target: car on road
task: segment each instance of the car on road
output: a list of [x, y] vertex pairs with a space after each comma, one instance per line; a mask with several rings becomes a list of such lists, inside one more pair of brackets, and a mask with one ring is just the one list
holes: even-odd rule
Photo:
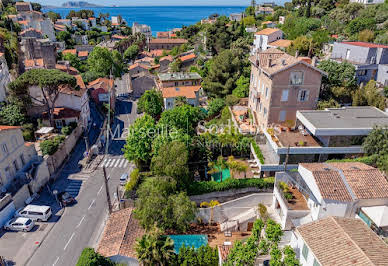
[[128, 178], [128, 174], [126, 173], [124, 173], [120, 178], [120, 185], [124, 186], [127, 182]]
[[27, 232], [32, 230], [32, 229], [35, 225], [34, 221], [28, 218], [21, 217], [17, 217], [10, 220], [4, 225], [4, 229], [7, 230], [18, 231], [22, 231]]
[[25, 207], [20, 209], [16, 212], [15, 217], [22, 217], [29, 218], [35, 221], [48, 221], [52, 214], [51, 208], [48, 206], [32, 205], [28, 205]]
[[64, 206], [68, 206], [72, 204], [76, 203], [76, 202], [75, 198], [68, 193], [69, 192], [63, 191], [58, 194], [58, 199], [62, 204]]

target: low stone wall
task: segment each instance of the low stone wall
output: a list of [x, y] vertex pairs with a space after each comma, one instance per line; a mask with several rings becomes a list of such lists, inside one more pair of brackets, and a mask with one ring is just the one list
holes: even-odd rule
[[[256, 193], [254, 194], [248, 195], [240, 198], [223, 203], [213, 208], [213, 221], [220, 223], [230, 220], [232, 220], [237, 216], [241, 215], [243, 213], [248, 211], [253, 208], [257, 208], [259, 203], [266, 205], [271, 205], [272, 201], [273, 195], [272, 193]], [[203, 222], [208, 222], [210, 218], [211, 208], [200, 208], [197, 217], [201, 218]]]
[[54, 174], [56, 171], [63, 163], [67, 157], [71, 152], [76, 144], [83, 131], [82, 132], [82, 127], [80, 122], [78, 125], [69, 136], [66, 136], [66, 138], [63, 143], [59, 146], [58, 150], [52, 155], [47, 155], [43, 158], [47, 163], [50, 175]]
[[190, 196], [190, 199], [198, 204], [205, 201], [217, 200], [220, 202], [224, 202], [240, 198], [247, 195], [247, 194], [260, 193], [270, 193], [272, 194], [273, 189], [262, 189], [255, 187], [247, 187], [249, 188], [234, 189], [223, 191], [217, 192], [213, 192], [205, 194]]
[[24, 186], [19, 189], [13, 197], [13, 202], [16, 209], [18, 209], [25, 206], [25, 200], [30, 197], [30, 193], [28, 189], [28, 184], [25, 184]]

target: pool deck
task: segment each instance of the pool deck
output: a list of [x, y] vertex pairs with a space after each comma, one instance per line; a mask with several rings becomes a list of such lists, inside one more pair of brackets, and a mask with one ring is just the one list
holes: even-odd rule
[[251, 234], [251, 232], [232, 232], [232, 236], [230, 237], [226, 237], [222, 232], [208, 235], [208, 245], [214, 248], [224, 244], [224, 242], [231, 242], [233, 246], [233, 244], [234, 242], [238, 240], [243, 240], [248, 238]]

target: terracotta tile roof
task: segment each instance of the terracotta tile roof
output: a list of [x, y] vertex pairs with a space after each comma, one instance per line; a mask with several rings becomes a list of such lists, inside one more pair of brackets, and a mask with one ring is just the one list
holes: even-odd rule
[[[264, 29], [255, 33], [255, 35], [269, 35], [282, 30], [275, 28], [267, 28], [265, 29]], [[264, 25], [264, 22], [263, 23]]]
[[6, 130], [19, 129], [22, 127], [18, 126], [14, 126], [0, 125], [0, 131]]
[[59, 22], [69, 22], [72, 20], [68, 19], [59, 19], [55, 21]]
[[379, 170], [365, 164], [357, 162], [347, 162], [343, 163], [301, 163], [300, 166], [303, 167], [312, 172], [314, 178], [323, 198], [347, 202], [359, 199], [373, 199], [388, 198], [388, 182], [383, 174]]
[[21, 20], [23, 21], [17, 21], [19, 24], [28, 25], [29, 22], [25, 20]]
[[330, 217], [297, 227], [296, 230], [301, 236], [318, 261], [322, 266], [329, 265], [388, 265], [388, 245], [383, 242], [362, 220], [350, 218]]
[[154, 58], [150, 57], [146, 56], [148, 57], [145, 57], [137, 60], [136, 59], [134, 63], [138, 63], [145, 62], [151, 63], [150, 64], [154, 62]]
[[188, 42], [187, 40], [178, 38], [176, 39], [169, 39], [157, 38], [155, 39], [151, 39], [150, 42], [152, 44], [156, 43], [159, 44], [159, 43], [162, 44], [166, 43], [179, 44], [183, 44]]
[[169, 32], [157, 32], [157, 38], [169, 38]]
[[119, 26], [121, 24], [117, 23], [112, 23], [112, 26]]
[[89, 17], [88, 20], [95, 20], [97, 19], [93, 17]]
[[[53, 111], [54, 119], [61, 119], [72, 118], [77, 117], [78, 118], [80, 114], [80, 111], [69, 108], [63, 107], [57, 107], [56, 109], [55, 107]], [[43, 112], [42, 115], [44, 119], [48, 119], [48, 114], [47, 112]]]
[[140, 63], [134, 63], [136, 64], [132, 64], [131, 67], [130, 65], [128, 69], [131, 70], [136, 68], [139, 67], [147, 70], [151, 68], [150, 67]]
[[39, 30], [33, 28], [29, 28], [25, 30], [21, 32], [20, 31], [20, 35], [22, 35], [28, 32], [33, 31], [41, 34], [43, 33]]
[[95, 80], [91, 82], [90, 81], [87, 87], [90, 88], [97, 89], [101, 88], [105, 90], [105, 91], [109, 91], [113, 88], [114, 84], [114, 80], [106, 78], [99, 78]]
[[62, 50], [62, 54], [65, 54], [63, 55], [67, 54], [71, 54], [76, 55], [77, 53], [76, 49], [67, 49], [63, 51]]
[[279, 40], [277, 40], [268, 44], [268, 45], [273, 46], [286, 48], [291, 45], [292, 41], [291, 43], [291, 40], [287, 40], [281, 39]]
[[170, 34], [171, 39], [172, 38], [176, 38], [177, 37], [176, 33], [171, 33], [173, 34]]
[[44, 62], [42, 58], [40, 59], [25, 59], [24, 62], [25, 67], [29, 68], [32, 67], [36, 66], [40, 67], [44, 67]]
[[66, 30], [66, 26], [64, 25], [58, 24], [54, 24], [55, 31], [56, 30], [61, 31], [65, 31]]
[[159, 62], [166, 60], [172, 62], [173, 61], [173, 57], [170, 55], [166, 56], [165, 56], [161, 58], [160, 58]]
[[75, 76], [77, 84], [81, 89], [86, 89], [86, 86], [81, 75], [77, 75]]
[[388, 48], [388, 45], [377, 44], [373, 43], [363, 42], [341, 42], [344, 44], [352, 45], [356, 46], [372, 48]]
[[264, 24], [264, 25], [274, 23], [271, 21], [266, 21], [261, 23]]
[[26, 142], [25, 141], [24, 146], [29, 147], [34, 145], [36, 143], [32, 142]]
[[179, 57], [179, 59], [183, 62], [191, 60], [196, 58], [196, 55], [193, 53], [183, 56]]
[[87, 57], [89, 53], [88, 51], [79, 51], [78, 53], [78, 57]]
[[112, 39], [118, 39], [122, 40], [128, 38], [125, 36], [120, 35], [114, 34], [116, 35], [112, 35]]
[[196, 97], [196, 92], [202, 87], [199, 85], [197, 86], [192, 86], [172, 87], [167, 87], [162, 89], [162, 92], [163, 98], [173, 98], [181, 96], [185, 97], [189, 99], [195, 99]]
[[76, 74], [80, 73], [79, 72], [76, 68], [69, 66], [68, 66], [61, 64], [56, 64], [55, 68], [62, 71], [66, 72], [73, 75]]
[[105, 227], [103, 235], [98, 247], [97, 252], [106, 257], [118, 255], [129, 257], [136, 258], [135, 246], [135, 242], [136, 238], [140, 238], [145, 232], [140, 226], [136, 219], [132, 216], [132, 208], [128, 208], [115, 212], [113, 212], [110, 216], [108, 221]]
[[28, 2], [16, 2], [16, 6], [28, 6], [31, 4]]

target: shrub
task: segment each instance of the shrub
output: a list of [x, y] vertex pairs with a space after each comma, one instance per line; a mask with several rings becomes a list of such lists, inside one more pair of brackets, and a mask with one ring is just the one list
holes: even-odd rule
[[95, 252], [93, 248], [85, 248], [82, 252], [77, 262], [76, 266], [111, 266], [115, 265], [113, 262], [99, 254]]
[[220, 113], [223, 108], [224, 108], [225, 104], [225, 100], [220, 98], [215, 98], [217, 99], [213, 99], [209, 104], [208, 111], [208, 115], [211, 117]]
[[187, 247], [183, 244], [181, 248], [179, 249], [179, 253], [177, 256], [176, 260], [176, 265], [200, 265], [217, 266], [218, 264], [218, 252], [217, 248], [212, 248], [208, 245], [199, 247], [200, 248], [196, 249], [193, 247]]
[[240, 100], [237, 96], [230, 94], [232, 95], [227, 95], [225, 98], [225, 102], [227, 106], [232, 106], [237, 104]]
[[261, 189], [266, 189], [273, 188], [274, 180], [273, 178], [265, 178], [261, 179], [255, 178], [248, 178], [246, 179], [228, 179], [222, 182], [210, 181], [193, 182], [193, 183], [189, 185], [187, 191], [188, 195], [198, 195], [213, 192], [220, 191], [224, 191], [232, 189], [237, 189], [251, 187], [257, 187]]
[[264, 161], [264, 157], [261, 151], [261, 150], [257, 144], [253, 139], [252, 141], [252, 145], [255, 153], [261, 164], [262, 164], [266, 163]]
[[359, 158], [349, 159], [334, 159], [326, 161], [328, 162], [359, 162], [364, 163], [371, 166], [376, 166], [376, 162], [378, 158], [378, 156], [376, 155], [370, 155], [372, 156], [357, 157]]
[[65, 140], [65, 136], [61, 135], [59, 135], [51, 139], [49, 139], [44, 141], [40, 143], [40, 148], [44, 156], [45, 155], [52, 155], [57, 151], [60, 144]]
[[130, 175], [130, 180], [126, 183], [125, 188], [125, 193], [126, 197], [132, 190], [134, 190], [138, 183], [140, 179], [140, 172], [137, 168], [133, 170]]

